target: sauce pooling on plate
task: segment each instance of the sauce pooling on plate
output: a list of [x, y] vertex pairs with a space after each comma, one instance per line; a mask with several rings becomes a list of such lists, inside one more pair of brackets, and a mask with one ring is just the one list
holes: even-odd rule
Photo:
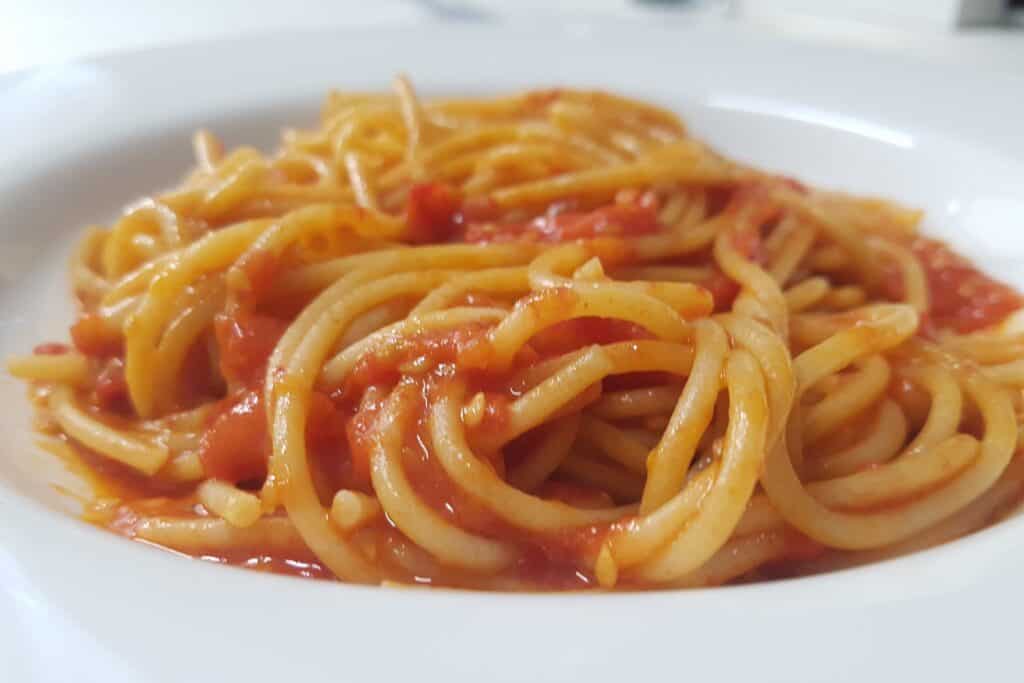
[[207, 131], [196, 135], [196, 167], [179, 187], [126, 210], [111, 226], [85, 232], [70, 277], [82, 310], [66, 342], [50, 342], [9, 363], [10, 372], [30, 382], [48, 440], [94, 488], [86, 519], [130, 538], [198, 558], [273, 572], [362, 583], [425, 584], [495, 590], [646, 589], [714, 585], [827, 571], [942, 543], [996, 521], [1020, 499], [1024, 474], [1017, 452], [1024, 341], [1001, 323], [1022, 305], [1021, 296], [936, 241], [917, 234], [918, 213], [886, 201], [828, 192], [726, 159], [692, 136], [673, 112], [608, 93], [564, 89], [490, 98], [423, 100], [400, 78], [394, 95], [331, 93], [315, 128], [286, 131], [276, 153], [226, 149]]

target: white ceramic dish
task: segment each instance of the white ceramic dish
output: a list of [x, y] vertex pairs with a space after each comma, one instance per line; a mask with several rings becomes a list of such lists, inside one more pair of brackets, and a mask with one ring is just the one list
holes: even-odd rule
[[[79, 229], [88, 222], [109, 220], [124, 202], [178, 179], [189, 162], [188, 133], [200, 123], [224, 134], [230, 143], [272, 144], [279, 126], [311, 120], [327, 87], [382, 88], [396, 71], [409, 71], [422, 92], [484, 92], [547, 84], [592, 85], [651, 98], [680, 110], [695, 132], [731, 155], [802, 177], [813, 183], [898, 197], [929, 210], [928, 227], [1004, 278], [1024, 288], [1024, 81], [787, 42], [733, 28], [577, 26], [428, 27], [414, 29], [289, 35], [159, 50], [15, 75], [0, 83], [0, 353], [25, 352], [37, 340], [63, 337], [72, 312], [62, 263]], [[769, 681], [1014, 680], [1019, 674], [1017, 601], [1024, 560], [1024, 521], [1021, 517], [939, 549], [855, 570], [791, 581], [699, 591], [609, 595], [504, 595], [446, 591], [374, 589], [261, 575], [187, 560], [109, 536], [67, 516], [67, 503], [49, 485], [65, 476], [33, 446], [22, 388], [5, 376], [0, 387], [0, 677], [3, 681], [277, 681], [281, 680], [600, 681], [678, 678]]]

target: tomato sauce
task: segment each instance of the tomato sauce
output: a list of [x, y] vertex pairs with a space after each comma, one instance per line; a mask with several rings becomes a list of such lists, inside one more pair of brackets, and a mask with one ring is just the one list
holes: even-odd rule
[[345, 425], [346, 436], [351, 460], [351, 473], [354, 487], [360, 490], [371, 491], [370, 472], [370, 464], [376, 423], [383, 406], [386, 393], [381, 389], [373, 385], [364, 394], [358, 408]]
[[91, 313], [84, 313], [70, 329], [70, 333], [74, 346], [83, 354], [95, 357], [109, 357], [123, 354], [123, 342], [120, 335], [116, 332], [109, 330], [99, 315]]
[[[710, 217], [725, 213], [734, 215], [738, 221], [738, 229], [729, 236], [732, 245], [740, 254], [753, 263], [763, 263], [765, 258], [763, 247], [763, 235], [773, 228], [781, 214], [781, 208], [770, 199], [770, 186], [757, 181], [737, 188], [714, 188], [709, 190], [707, 212]], [[730, 309], [741, 289], [739, 284], [722, 271], [715, 260], [710, 248], [678, 259], [679, 265], [710, 265], [710, 275], [699, 284], [711, 293], [714, 303], [714, 311], [722, 312]]]
[[928, 317], [931, 324], [940, 328], [948, 328], [960, 333], [972, 332], [998, 323], [1024, 305], [1024, 298], [1008, 286], [982, 273], [965, 258], [953, 252], [947, 245], [933, 239], [918, 237], [910, 245], [911, 251], [919, 260], [925, 272], [928, 285], [930, 302]]
[[555, 356], [594, 344], [610, 344], [618, 342], [653, 339], [653, 335], [640, 325], [624, 320], [593, 317], [582, 317], [562, 321], [538, 333], [531, 341], [531, 346], [542, 355]]
[[604, 237], [630, 237], [656, 233], [659, 229], [656, 207], [637, 204], [614, 204], [586, 212], [574, 211], [552, 212], [525, 222], [471, 222], [464, 228], [463, 241], [471, 243], [498, 243], [518, 241], [557, 243]]
[[333, 573], [317, 561], [311, 551], [285, 554], [269, 554], [264, 552], [239, 550], [234, 552], [215, 554], [211, 553], [202, 555], [199, 559], [273, 574], [318, 579], [329, 579], [334, 578]]
[[266, 465], [271, 449], [261, 391], [257, 390], [248, 390], [236, 397], [225, 400], [223, 408], [211, 421], [201, 438], [199, 454], [207, 476], [234, 483], [262, 479], [266, 473]]
[[562, 502], [572, 506], [588, 509], [596, 509], [614, 506], [614, 500], [606, 491], [580, 483], [563, 481], [556, 479], [548, 479], [542, 484], [538, 493], [541, 497]]
[[712, 274], [704, 281], [699, 284], [711, 293], [714, 303], [714, 309], [717, 313], [729, 310], [739, 293], [740, 287], [737, 283], [715, 266], [714, 265]]
[[[262, 384], [253, 388], [245, 389], [223, 400], [208, 420], [207, 426], [201, 438], [199, 454], [207, 474], [212, 477], [235, 483], [260, 481], [265, 477], [267, 462], [273, 449], [267, 429], [267, 417], [264, 404]], [[311, 396], [307, 417], [306, 442], [314, 457], [335, 449], [345, 439], [345, 419], [343, 414], [327, 394], [315, 390]]]
[[429, 439], [424, 412], [418, 420], [417, 428], [411, 430], [403, 452], [403, 466], [411, 484], [423, 501], [442, 516], [472, 532], [494, 536], [502, 525], [499, 519], [483, 504], [455, 485], [428, 446]]
[[[454, 484], [432, 451], [427, 421], [429, 407], [435, 403], [434, 393], [456, 371], [469, 383], [467, 397], [482, 391], [485, 402], [482, 422], [466, 431], [471, 443], [475, 434], [499, 432], [508, 421], [508, 409], [513, 399], [508, 376], [495, 379], [489, 371], [485, 377], [473, 367], [460, 365], [465, 347], [482, 336], [487, 327], [471, 324], [463, 329], [432, 332], [407, 340], [386, 358], [372, 352], [359, 361], [346, 386], [332, 398], [339, 405], [357, 405], [347, 409], [346, 438], [352, 464], [353, 478], [363, 490], [369, 491], [369, 470], [380, 412], [400, 377], [415, 384], [401, 389], [409, 403], [410, 421], [402, 451], [402, 467], [417, 496], [436, 513], [468, 531], [513, 545], [522, 556], [514, 571], [517, 577], [539, 588], [584, 588], [594, 580], [576, 566], [582, 553], [597, 553], [608, 526], [579, 529], [557, 534], [528, 533], [503, 521], [484, 504]], [[648, 336], [641, 328], [590, 318], [565, 329], [565, 336], [572, 335], [572, 344], [585, 345], [603, 340]], [[608, 505], [607, 494], [576, 484], [552, 481], [540, 492], [543, 497], [589, 506]], [[504, 477], [505, 461], [503, 452], [475, 453], [500, 477]], [[400, 368], [416, 358], [427, 358], [419, 373]], [[530, 443], [530, 435], [525, 435], [519, 443]]]
[[186, 354], [181, 366], [178, 384], [177, 408], [182, 410], [191, 408], [216, 399], [224, 395], [225, 388], [219, 372], [214, 366], [207, 343], [207, 338], [200, 337], [191, 346]]
[[232, 383], [248, 384], [259, 380], [265, 371], [267, 361], [277, 343], [289, 325], [289, 321], [266, 315], [239, 309], [232, 314], [219, 314], [214, 321], [214, 329], [220, 353], [220, 367], [223, 377]]
[[[216, 316], [214, 327], [219, 350], [221, 373], [236, 389], [214, 409], [201, 440], [200, 457], [208, 476], [232, 482], [257, 482], [265, 478], [267, 461], [272, 450], [267, 427], [267, 417], [263, 400], [263, 382], [269, 357], [289, 323], [274, 317], [239, 309], [232, 313]], [[322, 392], [313, 392], [307, 419], [307, 441], [311, 450], [318, 451], [344, 440], [343, 419], [333, 401]]]
[[272, 252], [265, 250], [258, 250], [244, 256], [240, 265], [246, 277], [248, 288], [244, 296], [245, 302], [250, 305], [256, 304], [266, 298], [271, 289], [280, 268], [280, 258]]
[[[740, 285], [721, 270], [716, 261], [711, 260], [711, 275], [700, 284], [711, 293], [714, 303], [714, 310], [719, 312], [729, 310], [737, 297], [741, 289]], [[738, 232], [730, 236], [733, 247], [742, 255], [754, 263], [761, 263], [763, 256], [761, 249], [761, 226], [754, 226]]]
[[95, 388], [95, 392], [98, 406], [104, 410], [128, 415], [132, 410], [129, 398], [129, 392], [124, 370], [124, 362], [119, 358], [112, 358], [98, 376]]
[[[548, 534], [526, 532], [505, 522], [482, 501], [455, 485], [432, 450], [427, 420], [438, 389], [456, 373], [468, 386], [467, 399], [481, 392], [484, 400], [482, 420], [466, 429], [471, 443], [481, 434], [501, 433], [509, 424], [511, 407], [518, 394], [510, 379], [527, 365], [591, 345], [652, 339], [647, 329], [627, 321], [585, 317], [561, 322], [535, 335], [508, 368], [495, 372], [486, 336], [490, 325], [474, 324], [417, 335], [362, 356], [341, 387], [330, 395], [316, 390], [311, 395], [305, 439], [321, 502], [327, 506], [333, 491], [342, 488], [371, 492], [371, 458], [382, 407], [399, 381], [412, 383], [411, 423], [401, 452], [402, 466], [417, 495], [440, 516], [473, 533], [511, 545], [521, 557], [510, 573], [535, 588], [580, 589], [595, 584], [594, 578], [579, 568], [580, 557], [594, 558], [612, 527], [602, 524]], [[272, 449], [262, 388], [269, 358], [290, 322], [259, 307], [271, 292], [280, 260], [270, 252], [253, 252], [241, 264], [248, 285], [235, 307], [214, 319], [215, 356], [207, 353], [206, 338], [191, 349], [185, 362], [186, 396], [211, 394], [210, 358], [217, 358], [227, 394], [209, 414], [200, 440], [199, 455], [207, 475], [253, 489], [265, 478]], [[588, 210], [568, 201], [536, 219], [501, 222], [498, 207], [489, 199], [463, 198], [457, 190], [440, 182], [412, 186], [404, 215], [409, 243], [442, 243], [455, 240], [476, 243], [525, 241], [549, 244], [588, 239], [596, 254], [606, 250], [612, 260], [628, 258], [628, 239], [660, 231], [655, 195], [623, 194], [612, 204]], [[924, 264], [933, 298], [932, 319], [963, 327], [999, 318], [1022, 304], [1019, 296], [978, 272], [939, 243], [920, 239], [912, 249]], [[71, 331], [76, 349], [105, 361], [95, 387], [96, 404], [108, 412], [130, 412], [121, 346], [96, 316], [85, 314]], [[729, 236], [738, 252], [755, 263], [762, 260], [762, 236], [779, 214], [761, 187], [712, 190], [710, 211], [745, 211], [741, 228]], [[141, 514], [206, 515], [192, 493], [172, 489], [154, 499], [131, 501], [118, 509], [109, 525], [127, 535]], [[316, 577], [331, 576], [310, 554], [273, 555], [255, 550], [202, 556], [206, 559], [274, 572]], [[606, 491], [558, 478], [557, 474], [540, 488], [538, 496], [583, 508], [601, 508], [614, 504]], [[499, 477], [536, 445], [541, 429], [522, 436], [502, 451], [474, 453]], [[713, 265], [714, 271], [707, 283], [718, 311], [731, 305], [740, 287]], [[575, 305], [568, 290], [554, 289], [525, 300], [540, 315]], [[664, 373], [635, 373], [604, 380], [605, 391], [679, 380]], [[787, 561], [802, 562], [824, 552], [821, 546], [794, 532], [787, 540]], [[38, 354], [68, 353], [67, 345], [40, 345]], [[502, 303], [471, 292], [465, 300], [475, 305]], [[110, 476], [130, 483], [141, 476], [115, 469]], [[388, 520], [375, 522], [393, 538], [403, 538]], [[691, 256], [713, 264], [709, 251]], [[320, 486], [321, 474], [330, 486]]]
[[459, 228], [462, 218], [459, 212], [462, 205], [462, 199], [457, 189], [443, 183], [424, 183], [414, 185], [410, 188], [405, 217], [407, 231], [406, 236], [410, 242], [418, 244], [428, 244], [446, 241]]
[[[264, 548], [200, 549], [191, 555], [194, 559], [282, 575], [297, 576], [305, 578], [329, 579], [334, 577], [329, 570], [319, 563], [312, 552], [299, 544], [293, 549], [269, 551]], [[137, 538], [137, 526], [144, 517], [191, 518], [209, 517], [209, 513], [191, 496], [174, 497], [159, 496], [143, 500], [139, 500], [119, 506], [115, 509], [98, 515], [96, 520], [112, 531], [128, 538]]]
[[71, 352], [71, 347], [63, 343], [49, 342], [47, 343], [40, 344], [33, 348], [33, 354], [38, 355], [62, 355]]
[[[418, 496], [440, 514], [468, 531], [501, 541], [517, 548], [520, 558], [513, 570], [517, 578], [538, 588], [553, 589], [583, 588], [593, 583], [593, 579], [578, 566], [580, 556], [595, 556], [608, 530], [607, 525], [586, 527], [551, 534], [531, 533], [507, 523], [466, 492], [456, 487], [429, 448], [425, 425], [421, 417], [419, 428], [415, 430], [404, 452], [403, 466]], [[573, 484], [565, 484], [562, 488], [552, 482], [548, 489], [541, 492], [542, 497], [577, 502], [582, 499], [589, 503], [598, 503], [597, 495]], [[477, 454], [485, 462], [489, 462], [484, 454]]]

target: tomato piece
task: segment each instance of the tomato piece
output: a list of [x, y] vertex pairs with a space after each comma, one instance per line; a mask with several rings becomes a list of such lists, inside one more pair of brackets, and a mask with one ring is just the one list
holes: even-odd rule
[[825, 546], [810, 538], [796, 531], [789, 530], [786, 534], [786, 558], [791, 561], [807, 561], [816, 559], [822, 556], [828, 550]]
[[485, 401], [485, 409], [480, 423], [474, 428], [475, 432], [489, 434], [505, 432], [511, 418], [511, 400], [504, 394], [489, 391], [484, 393]]
[[929, 321], [936, 326], [950, 328], [961, 333], [968, 333], [1000, 322], [1011, 313], [1024, 306], [1024, 298], [1008, 286], [982, 273], [965, 258], [957, 254], [940, 241], [919, 237], [911, 245], [911, 250], [921, 263], [928, 283], [930, 306], [928, 313]]
[[222, 394], [222, 384], [216, 376], [212, 367], [205, 339], [201, 338], [191, 345], [182, 363], [179, 373], [179, 382], [178, 407], [183, 409], [196, 406], [203, 401]]
[[91, 313], [86, 313], [80, 317], [78, 321], [71, 326], [70, 331], [71, 337], [75, 347], [84, 354], [95, 357], [108, 357], [122, 354], [123, 343], [119, 334], [110, 330], [98, 315]]
[[234, 483], [262, 479], [266, 473], [266, 465], [270, 452], [270, 443], [266, 428], [266, 416], [262, 402], [261, 391], [247, 390], [229, 404], [229, 408], [216, 417], [200, 438], [199, 456], [207, 476]]
[[751, 229], [737, 232], [732, 234], [731, 239], [734, 247], [749, 260], [758, 261], [760, 256], [761, 237], [759, 229]]
[[[261, 480], [266, 474], [267, 462], [272, 451], [272, 445], [267, 429], [267, 418], [263, 402], [262, 387], [246, 389], [221, 403], [222, 410], [212, 420], [200, 439], [199, 455], [208, 476], [235, 483]], [[343, 443], [345, 438], [345, 424], [342, 414], [326, 394], [314, 391], [311, 396], [307, 417], [306, 441], [309, 448], [313, 449]]]
[[379, 396], [379, 392], [371, 389], [365, 393], [358, 409], [346, 425], [346, 435], [349, 446], [349, 452], [352, 463], [351, 474], [356, 487], [367, 489], [370, 487], [370, 461], [373, 444], [373, 434], [379, 413], [383, 406], [383, 401]]
[[33, 348], [33, 354], [38, 355], [62, 355], [71, 352], [71, 347], [63, 343], [49, 342], [47, 343], [40, 344]]
[[370, 386], [385, 386], [396, 383], [402, 374], [399, 368], [410, 361], [421, 362], [423, 367], [434, 367], [443, 363], [456, 363], [461, 365], [466, 362], [476, 344], [486, 339], [486, 327], [480, 324], [468, 324], [461, 327], [424, 333], [405, 339], [385, 352], [371, 351], [361, 357], [347, 378], [342, 389], [342, 396], [357, 395], [359, 391]]
[[590, 239], [602, 236], [630, 236], [654, 233], [658, 229], [657, 212], [653, 207], [627, 204], [616, 204], [588, 213], [564, 213], [556, 216], [552, 219], [538, 224], [536, 228], [545, 233], [548, 241], [561, 242], [579, 239]]
[[102, 409], [113, 412], [128, 413], [132, 410], [129, 398], [129, 391], [124, 370], [124, 362], [118, 357], [110, 360], [98, 376], [95, 388], [97, 403]]
[[653, 233], [659, 229], [656, 206], [647, 202], [630, 204], [614, 204], [587, 212], [570, 211], [552, 212], [526, 222], [504, 223], [470, 223], [465, 230], [464, 241], [474, 243], [506, 242], [519, 240], [558, 243], [583, 239], [595, 239], [601, 237], [628, 237]]
[[700, 283], [701, 286], [709, 291], [714, 299], [714, 311], [724, 311], [730, 309], [734, 301], [740, 290], [740, 286], [733, 280], [715, 266], [711, 275], [708, 279]]
[[406, 211], [407, 236], [410, 242], [425, 244], [443, 242], [455, 232], [458, 224], [459, 211], [461, 207], [461, 198], [456, 188], [440, 183], [414, 184], [410, 189]]
[[466, 223], [495, 220], [500, 214], [500, 209], [494, 200], [489, 197], [470, 197], [465, 200], [460, 209], [458, 219], [462, 222]]
[[249, 289], [246, 293], [246, 300], [251, 303], [263, 300], [272, 287], [279, 270], [280, 260], [273, 252], [265, 250], [258, 250], [245, 257], [240, 266], [248, 279]]
[[312, 448], [332, 445], [346, 440], [345, 418], [335, 404], [325, 393], [314, 391], [311, 397], [307, 420], [307, 440]]
[[216, 317], [214, 323], [215, 334], [220, 352], [220, 365], [222, 374], [228, 381], [245, 384], [258, 380], [265, 370], [267, 361], [277, 343], [289, 325], [287, 321], [270, 316], [243, 311], [239, 311], [231, 315], [221, 314]]

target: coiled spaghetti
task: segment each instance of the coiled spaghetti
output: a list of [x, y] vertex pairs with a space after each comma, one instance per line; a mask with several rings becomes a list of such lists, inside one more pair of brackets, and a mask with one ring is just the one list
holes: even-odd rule
[[366, 583], [413, 582], [496, 589], [621, 588], [710, 585], [847, 566], [944, 542], [1001, 518], [1020, 497], [1023, 470], [1015, 458], [1024, 373], [1024, 340], [998, 325], [1022, 300], [938, 243], [916, 235], [919, 213], [886, 202], [820, 191], [725, 159], [691, 137], [675, 115], [652, 105], [598, 92], [553, 90], [493, 99], [420, 100], [401, 78], [393, 95], [333, 93], [315, 130], [286, 132], [281, 149], [270, 157], [247, 147], [227, 153], [209, 132], [195, 137], [197, 166], [180, 187], [132, 206], [109, 228], [89, 228], [73, 259], [71, 277], [83, 311], [71, 331], [74, 345], [46, 344], [8, 364], [12, 373], [31, 382], [50, 447], [75, 455], [97, 490], [86, 518], [129, 536], [182, 552], [266, 569]]

